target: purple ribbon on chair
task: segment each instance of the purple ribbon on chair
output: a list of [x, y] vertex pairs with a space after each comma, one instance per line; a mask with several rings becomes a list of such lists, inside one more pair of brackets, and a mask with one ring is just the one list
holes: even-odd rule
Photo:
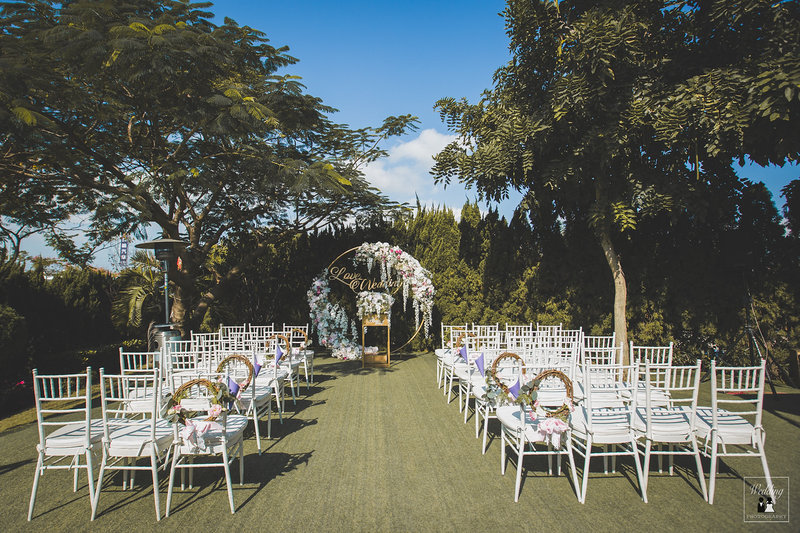
[[512, 399], [516, 400], [520, 392], [520, 383], [519, 378], [514, 385], [509, 388], [509, 394], [514, 398]]
[[459, 350], [459, 353], [462, 358], [465, 362], [468, 362], [468, 354], [466, 346], [462, 346]]
[[[241, 387], [232, 379], [229, 376], [227, 379], [227, 384], [229, 391], [231, 395], [238, 398], [238, 394]], [[228, 408], [231, 409], [233, 405], [233, 402], [229, 402]]]
[[279, 345], [278, 346], [276, 342], [276, 352], [275, 361], [277, 365], [284, 354], [284, 353], [281, 349]]
[[262, 367], [261, 366], [258, 362], [258, 360], [256, 356], [254, 356], [253, 363], [253, 378], [257, 377]]
[[481, 375], [481, 376], [485, 376], [485, 363], [484, 354], [483, 351], [479, 357], [475, 359], [475, 364]]

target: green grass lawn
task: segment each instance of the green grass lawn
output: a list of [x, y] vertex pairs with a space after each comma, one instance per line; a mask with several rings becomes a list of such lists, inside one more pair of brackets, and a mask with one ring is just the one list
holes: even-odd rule
[[[246, 531], [553, 531], [798, 531], [798, 521], [792, 513], [790, 524], [748, 524], [743, 521], [744, 511], [754, 512], [758, 500], [745, 492], [744, 476], [763, 476], [758, 459], [723, 459], [713, 507], [702, 501], [691, 458], [676, 458], [676, 475], [651, 473], [647, 505], [640, 500], [633, 462], [623, 458], [616, 474], [603, 475], [601, 459], [593, 462], [585, 505], [579, 504], [568, 475], [548, 477], [546, 459], [526, 461], [519, 504], [513, 502], [514, 468], [510, 463], [506, 476], [500, 476], [500, 439], [491, 440], [486, 455], [482, 455], [471, 417], [466, 426], [454, 400], [449, 406], [435, 383], [435, 358], [431, 353], [398, 357], [390, 369], [360, 369], [360, 364], [317, 356], [317, 383], [307, 392], [304, 386], [295, 406], [288, 398], [285, 423], [273, 423], [273, 440], [262, 443], [266, 451], [259, 457], [251, 427], [245, 445], [245, 481], [238, 486], [236, 466], [232, 469], [236, 515], [229, 512], [221, 469], [198, 471], [193, 490], [176, 491], [171, 516], [155, 522], [150, 475], [140, 471], [133, 491], [122, 491], [119, 477], [106, 482], [96, 520], [92, 523], [85, 474], [77, 493], [72, 493], [72, 476], [65, 472], [49, 472], [42, 478], [33, 522], [25, 521], [36, 460], [36, 426], [32, 416], [21, 414], [0, 433], [0, 492], [4, 504], [0, 508], [2, 531], [221, 531], [236, 527]], [[767, 433], [767, 451], [772, 477], [790, 477], [790, 489], [800, 479], [797, 446], [800, 435], [800, 393], [784, 388], [777, 398], [767, 395], [764, 423]], [[777, 502], [776, 511], [800, 512], [800, 485]], [[162, 511], [166, 498], [168, 471], [161, 478]], [[705, 382], [701, 397], [708, 403], [708, 386]]]

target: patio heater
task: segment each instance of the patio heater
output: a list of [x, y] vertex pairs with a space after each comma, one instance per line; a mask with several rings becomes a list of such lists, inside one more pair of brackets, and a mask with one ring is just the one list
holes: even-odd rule
[[155, 257], [160, 263], [164, 276], [165, 321], [164, 324], [155, 326], [161, 333], [165, 340], [167, 340], [164, 332], [171, 329], [170, 316], [168, 285], [168, 273], [169, 263], [177, 258], [179, 249], [185, 247], [188, 243], [180, 240], [172, 239], [158, 239], [152, 241], [136, 244], [136, 248], [153, 250]]

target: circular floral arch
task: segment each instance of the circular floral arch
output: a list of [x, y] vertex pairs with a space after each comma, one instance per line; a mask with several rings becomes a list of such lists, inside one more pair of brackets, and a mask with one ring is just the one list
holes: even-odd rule
[[[390, 283], [395, 281], [402, 289], [403, 307], [405, 311], [408, 298], [412, 300], [415, 316], [415, 322], [418, 329], [422, 326], [426, 337], [429, 336], [432, 321], [433, 299], [435, 292], [429, 273], [415, 258], [398, 247], [380, 242], [375, 243], [364, 243], [355, 249], [354, 266], [364, 265], [370, 273], [377, 265], [381, 278], [381, 282], [388, 297]], [[312, 329], [316, 331], [321, 345], [331, 348], [333, 356], [344, 359], [356, 359], [361, 357], [358, 336], [359, 332], [355, 320], [350, 318], [342, 306], [330, 301], [329, 270], [325, 269], [315, 278], [307, 292]], [[361, 296], [359, 302], [370, 300]], [[364, 311], [359, 307], [359, 316]]]

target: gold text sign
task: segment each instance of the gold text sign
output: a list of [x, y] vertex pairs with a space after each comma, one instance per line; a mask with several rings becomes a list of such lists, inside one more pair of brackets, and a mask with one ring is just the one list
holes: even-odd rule
[[[331, 280], [335, 280], [345, 285], [356, 293], [363, 291], [373, 291], [377, 289], [382, 289], [384, 285], [380, 278], [376, 278], [366, 277], [360, 273], [349, 269], [345, 266], [336, 265], [329, 267], [329, 276]], [[396, 279], [387, 280], [389, 289], [393, 292], [401, 286], [401, 282]]]

